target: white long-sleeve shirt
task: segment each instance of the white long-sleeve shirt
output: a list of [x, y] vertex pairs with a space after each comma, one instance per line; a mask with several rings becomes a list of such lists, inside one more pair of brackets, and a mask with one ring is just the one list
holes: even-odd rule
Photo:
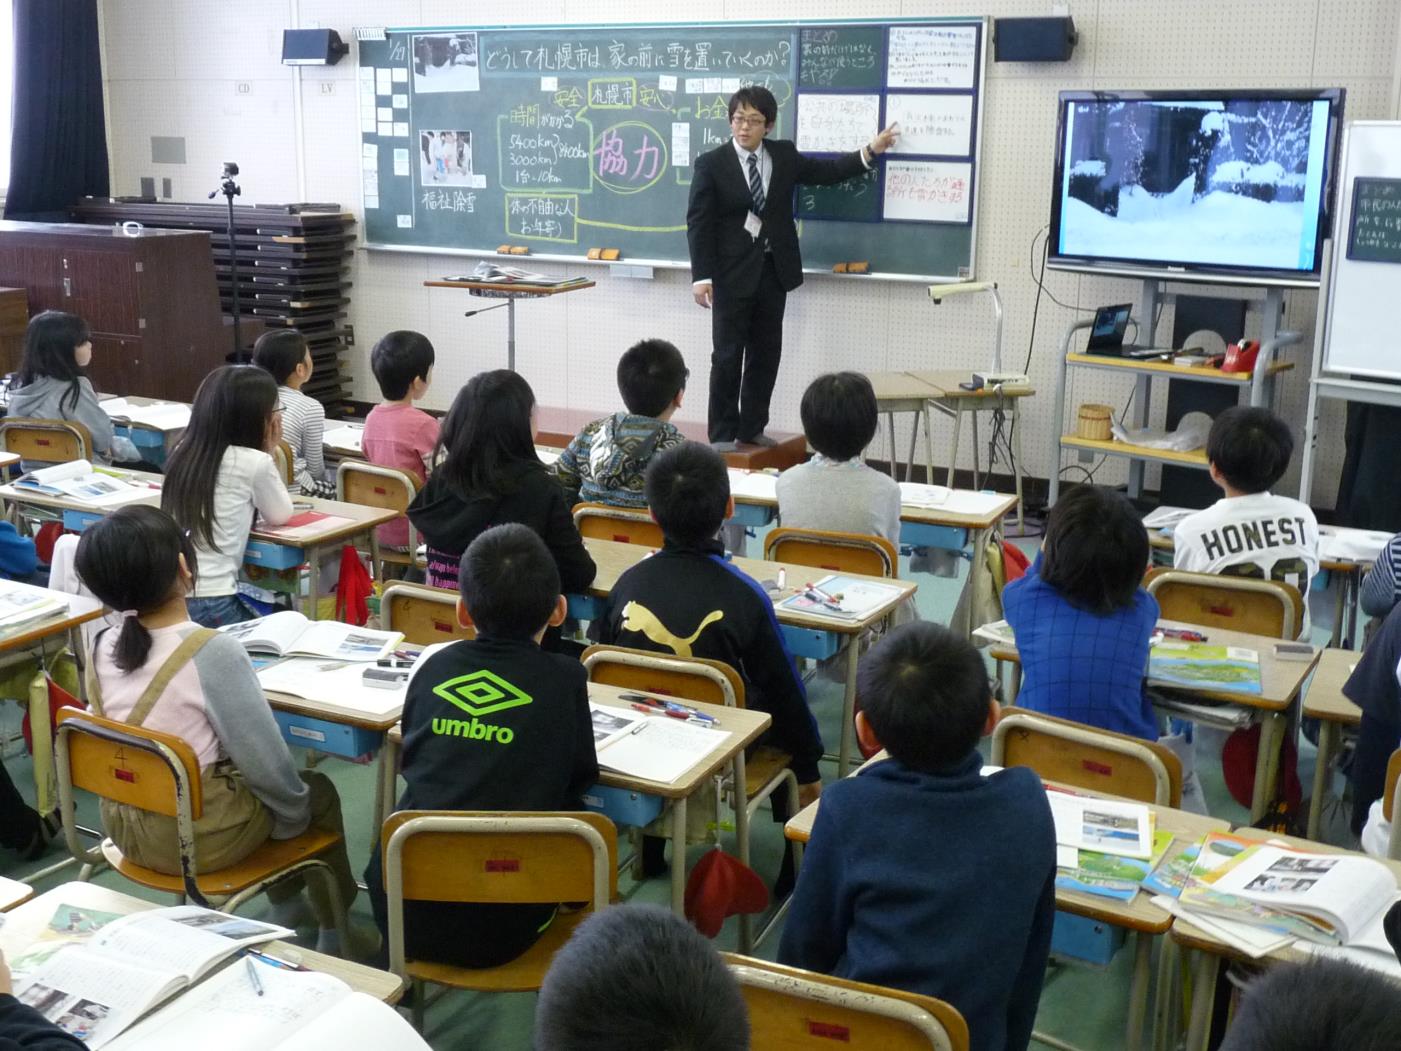
[[269, 453], [245, 446], [229, 446], [221, 463], [215, 487], [212, 529], [214, 543], [212, 548], [204, 546], [195, 535], [198, 568], [195, 597], [218, 597], [235, 594], [238, 569], [242, 562], [256, 511], [269, 525], [281, 525], [293, 515], [292, 502], [283, 479]]

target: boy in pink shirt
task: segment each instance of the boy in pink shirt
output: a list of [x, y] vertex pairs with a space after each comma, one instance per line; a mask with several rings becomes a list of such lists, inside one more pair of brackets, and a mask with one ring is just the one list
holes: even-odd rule
[[[372, 349], [371, 366], [385, 400], [368, 414], [362, 437], [362, 454], [371, 463], [402, 470], [414, 477], [420, 487], [426, 479], [439, 431], [438, 420], [413, 405], [429, 390], [435, 357], [431, 342], [419, 332], [397, 329], [385, 335]], [[408, 523], [405, 518], [380, 527], [378, 538], [381, 546], [406, 551], [408, 543]]]

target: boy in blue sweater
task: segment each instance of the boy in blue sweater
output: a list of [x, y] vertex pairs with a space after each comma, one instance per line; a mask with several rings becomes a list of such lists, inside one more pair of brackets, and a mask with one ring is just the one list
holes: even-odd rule
[[1054, 912], [1055, 832], [1043, 785], [1030, 769], [1012, 768], [984, 777], [977, 741], [995, 725], [999, 714], [981, 657], [971, 645], [940, 625], [918, 622], [899, 627], [867, 654], [858, 671], [857, 735], [865, 748], [887, 747], [891, 757], [829, 787], [823, 795], [779, 950], [779, 962], [837, 976], [937, 997], [957, 1007], [969, 1026], [971, 1051], [1023, 1051], [1030, 1041], [1049, 949]]

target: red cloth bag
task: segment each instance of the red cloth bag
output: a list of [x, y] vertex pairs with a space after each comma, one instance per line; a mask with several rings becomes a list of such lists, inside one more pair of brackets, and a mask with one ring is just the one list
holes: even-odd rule
[[769, 901], [768, 890], [758, 875], [738, 859], [716, 847], [706, 853], [693, 869], [687, 882], [684, 899], [684, 915], [703, 934], [713, 939], [720, 931], [726, 918], [731, 915], [756, 914], [767, 908]]
[[369, 618], [367, 600], [373, 592], [373, 582], [369, 573], [354, 546], [347, 543], [343, 548], [338, 582], [336, 592], [336, 619], [357, 626], [364, 626]]

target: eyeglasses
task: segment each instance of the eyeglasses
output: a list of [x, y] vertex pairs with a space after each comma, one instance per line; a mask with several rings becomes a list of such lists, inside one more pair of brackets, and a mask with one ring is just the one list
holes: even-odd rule
[[750, 117], [736, 115], [731, 117], [730, 122], [733, 126], [744, 128], [765, 126], [768, 122], [762, 115]]

